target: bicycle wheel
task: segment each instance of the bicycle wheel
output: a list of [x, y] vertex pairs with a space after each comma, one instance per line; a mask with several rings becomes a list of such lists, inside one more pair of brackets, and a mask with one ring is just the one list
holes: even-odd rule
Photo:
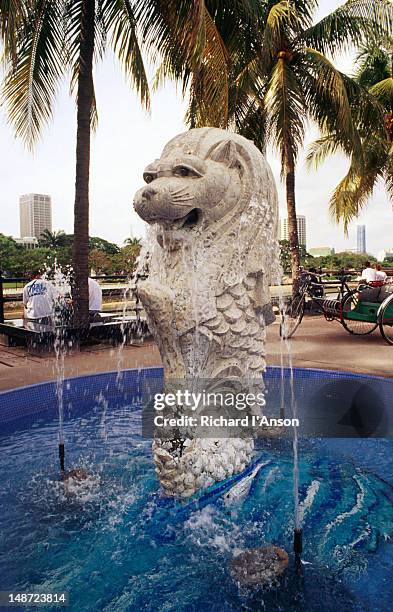
[[283, 339], [287, 339], [291, 338], [300, 324], [304, 315], [305, 297], [303, 293], [297, 293], [281, 314], [280, 335]]
[[344, 328], [350, 333], [354, 335], [366, 335], [372, 333], [377, 328], [378, 324], [377, 322], [371, 321], [358, 320], [354, 318], [347, 318], [345, 313], [351, 313], [356, 311], [359, 303], [358, 294], [358, 290], [353, 290], [343, 298], [342, 306], [343, 314], [341, 321]]
[[378, 320], [381, 334], [387, 343], [393, 345], [393, 296], [392, 296], [382, 304], [381, 309]]

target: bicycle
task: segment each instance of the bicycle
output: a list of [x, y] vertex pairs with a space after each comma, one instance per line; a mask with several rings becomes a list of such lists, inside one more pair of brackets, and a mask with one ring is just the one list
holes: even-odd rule
[[[364, 284], [352, 290], [347, 283], [351, 280], [351, 275], [343, 272], [339, 281], [330, 281], [324, 282], [313, 273], [306, 272], [301, 275], [298, 291], [287, 306], [281, 311], [280, 336], [285, 339], [291, 338], [301, 323], [304, 315], [307, 296], [328, 321], [339, 321], [346, 331], [354, 335], [369, 335], [379, 326], [382, 337], [393, 346], [393, 285], [386, 285], [382, 283]], [[337, 299], [326, 299], [325, 287], [338, 287]], [[382, 289], [385, 288], [385, 292], [380, 300]]]

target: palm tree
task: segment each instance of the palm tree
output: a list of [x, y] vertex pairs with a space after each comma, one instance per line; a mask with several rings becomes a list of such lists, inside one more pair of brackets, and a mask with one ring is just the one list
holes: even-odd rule
[[[305, 126], [308, 120], [314, 121], [321, 129], [339, 132], [345, 150], [361, 152], [361, 142], [353, 112], [355, 106], [378, 114], [379, 108], [362, 87], [335, 68], [326, 54], [334, 55], [344, 50], [352, 43], [363, 43], [373, 30], [384, 31], [392, 28], [393, 6], [388, 0], [349, 0], [342, 6], [316, 24], [312, 21], [319, 0], [260, 0], [259, 10], [251, 22], [239, 24], [234, 11], [223, 20], [215, 18], [223, 48], [229, 51], [226, 76], [228, 84], [227, 106], [217, 120], [205, 103], [205, 65], [196, 68], [178, 63], [166, 65], [159, 75], [182, 76], [184, 85], [190, 86], [191, 92], [188, 117], [190, 126], [212, 124], [231, 127], [254, 141], [263, 150], [270, 141], [280, 152], [282, 173], [286, 187], [287, 209], [293, 280], [297, 280], [300, 262], [296, 217], [295, 172], [298, 154], [304, 142]], [[214, 2], [205, 2], [209, 7]]]
[[[372, 125], [372, 129], [360, 128], [362, 139], [362, 158], [349, 151], [351, 162], [347, 175], [342, 179], [336, 188], [330, 201], [330, 210], [337, 222], [343, 221], [345, 233], [351, 221], [356, 218], [371, 196], [376, 185], [379, 180], [384, 181], [388, 195], [393, 202], [393, 37], [376, 37], [360, 48], [357, 58], [357, 69], [355, 77], [359, 84], [367, 88], [380, 104], [380, 112], [377, 116], [378, 121]], [[343, 149], [340, 140], [334, 132], [326, 132], [322, 138], [311, 146], [308, 156], [308, 163], [317, 166], [329, 155]]]
[[17, 134], [31, 147], [35, 144], [45, 123], [51, 119], [59, 82], [63, 75], [71, 72], [71, 90], [76, 90], [77, 108], [76, 176], [75, 185], [73, 263], [74, 277], [73, 295], [75, 306], [76, 324], [82, 326], [88, 322], [88, 309], [89, 191], [90, 141], [91, 129], [96, 120], [93, 74], [93, 59], [101, 57], [105, 47], [106, 34], [109, 34], [111, 45], [137, 89], [143, 104], [148, 108], [149, 100], [148, 84], [136, 33], [136, 20], [131, 3], [127, 0], [104, 1], [97, 3], [93, 0], [27, 0], [24, 4], [27, 15], [25, 24], [17, 30], [16, 62], [8, 55], [8, 69], [4, 83], [3, 96], [8, 106], [9, 116]]
[[[11, 61], [12, 54], [8, 54], [9, 66], [5, 81], [3, 96], [8, 106], [9, 116], [18, 134], [32, 147], [37, 140], [44, 124], [50, 120], [59, 82], [63, 75], [71, 71], [71, 88], [76, 91], [77, 109], [76, 177], [75, 186], [73, 263], [74, 273], [74, 302], [78, 326], [88, 322], [88, 249], [90, 142], [91, 130], [96, 122], [93, 70], [94, 59], [102, 56], [108, 39], [136, 88], [144, 106], [149, 107], [149, 89], [138, 37], [140, 35], [153, 60], [159, 56], [164, 64], [173, 56], [195, 69], [208, 57], [211, 64], [205, 98], [212, 108], [220, 106], [222, 77], [226, 72], [227, 55], [224, 51], [212, 15], [207, 9], [203, 0], [101, 0], [24, 0], [27, 13], [26, 24], [17, 30], [16, 61]], [[238, 6], [250, 6], [254, 0], [238, 0]]]
[[124, 244], [127, 246], [137, 247], [140, 248], [141, 246], [141, 240], [142, 239], [129, 237], [124, 240]]
[[[300, 268], [300, 257], [296, 217], [295, 172], [299, 150], [303, 147], [306, 121], [311, 120], [322, 130], [330, 129], [340, 134], [343, 147], [359, 153], [361, 146], [360, 138], [354, 118], [353, 108], [372, 110], [378, 115], [377, 105], [352, 81], [335, 67], [326, 54], [333, 55], [343, 50], [351, 42], [359, 42], [365, 40], [373, 28], [383, 28], [386, 24], [386, 13], [393, 17], [393, 7], [384, 1], [371, 3], [350, 1], [317, 23], [312, 24], [312, 17], [318, 2], [314, 0], [295, 0], [270, 3], [263, 32], [261, 48], [256, 59], [246, 67], [246, 71], [256, 75], [260, 90], [256, 92], [254, 88], [243, 103], [235, 109], [234, 122], [239, 132], [259, 138], [262, 147], [269, 141], [280, 151], [282, 175], [285, 181], [289, 239], [292, 263], [292, 274], [295, 292]], [[263, 116], [262, 133], [257, 121], [258, 114]], [[247, 80], [248, 76], [240, 72], [238, 78]], [[236, 114], [240, 111], [240, 121]]]
[[39, 238], [39, 245], [43, 247], [47, 247], [53, 249], [57, 249], [63, 247], [67, 244], [67, 237], [64, 231], [61, 230], [56, 232], [56, 231], [53, 232], [47, 229], [44, 229]]

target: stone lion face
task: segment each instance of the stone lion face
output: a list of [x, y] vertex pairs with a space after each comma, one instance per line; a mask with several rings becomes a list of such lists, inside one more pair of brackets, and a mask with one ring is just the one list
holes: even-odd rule
[[240, 162], [228, 164], [226, 160], [218, 161], [211, 158], [204, 159], [193, 152], [186, 152], [177, 146], [165, 151], [164, 155], [146, 168], [143, 175], [146, 185], [137, 192], [134, 199], [134, 207], [139, 216], [149, 224], [158, 224], [164, 232], [179, 239], [186, 237], [187, 233], [195, 231], [199, 228], [206, 228], [221, 218], [238, 204], [242, 189], [239, 173], [241, 169]]

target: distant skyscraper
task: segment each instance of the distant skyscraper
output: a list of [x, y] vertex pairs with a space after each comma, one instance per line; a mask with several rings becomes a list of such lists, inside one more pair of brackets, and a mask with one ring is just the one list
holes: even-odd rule
[[19, 202], [20, 210], [20, 234], [21, 238], [30, 237], [34, 237], [39, 238], [45, 229], [52, 231], [52, 212], [51, 197], [48, 195], [31, 193], [20, 196]]
[[[297, 228], [298, 234], [299, 244], [306, 247], [306, 217], [302, 215], [296, 216], [297, 224]], [[288, 232], [288, 218], [281, 218], [279, 224], [279, 237], [278, 235], [279, 240], [288, 240], [289, 233]]]
[[358, 225], [357, 228], [357, 252], [360, 253], [366, 253], [366, 226], [364, 225]]

